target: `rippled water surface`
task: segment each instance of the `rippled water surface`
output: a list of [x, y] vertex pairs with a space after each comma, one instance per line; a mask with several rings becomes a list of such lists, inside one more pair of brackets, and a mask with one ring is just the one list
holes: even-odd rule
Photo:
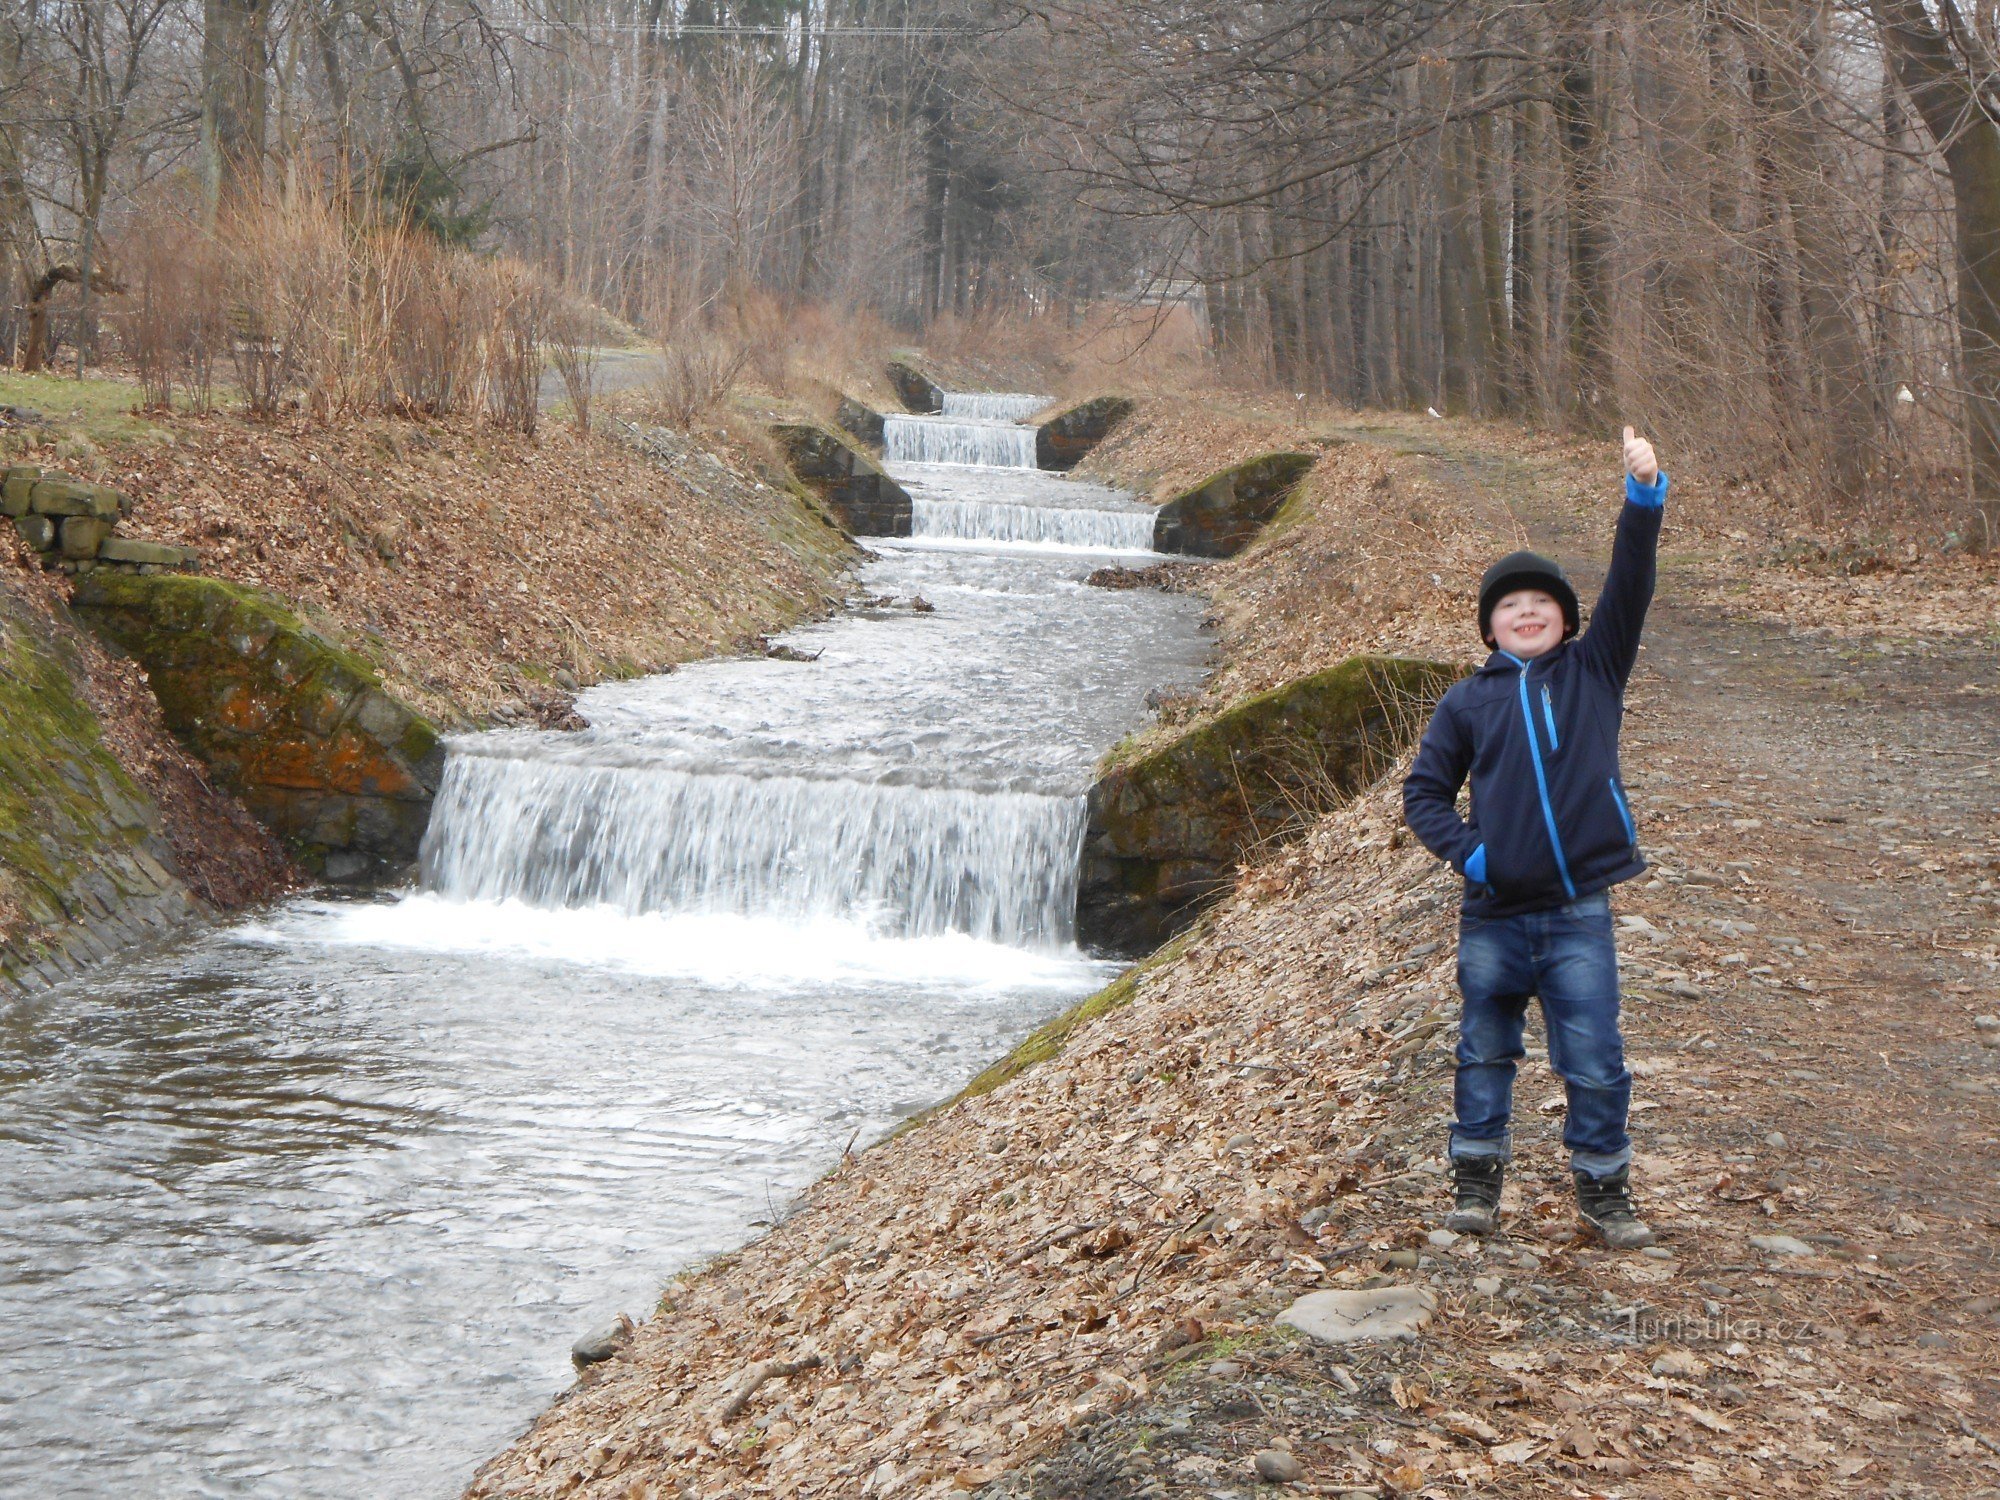
[[[989, 546], [886, 544], [861, 581], [879, 603], [787, 638], [816, 662], [719, 662], [589, 694], [587, 734], [483, 736], [458, 747], [456, 801], [441, 804], [427, 890], [366, 901], [304, 900], [0, 1012], [0, 1494], [47, 1496], [259, 1495], [374, 1500], [448, 1496], [569, 1381], [568, 1343], [621, 1310], [643, 1315], [675, 1268], [739, 1242], [842, 1150], [940, 1096], [1110, 972], [1070, 947], [1045, 881], [1073, 878], [1073, 808], [1098, 751], [1140, 720], [1146, 690], [1195, 676], [1203, 650], [1193, 601], [1081, 586], [1101, 556], [1044, 545]], [[908, 472], [931, 495], [1019, 505], [1032, 474]], [[1056, 488], [1046, 503], [1089, 506], [1087, 489]], [[759, 849], [757, 873], [729, 863], [742, 847]]]

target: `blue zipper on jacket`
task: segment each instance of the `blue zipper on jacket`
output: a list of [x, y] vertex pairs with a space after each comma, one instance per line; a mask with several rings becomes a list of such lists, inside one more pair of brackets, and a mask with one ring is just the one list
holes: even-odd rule
[[1551, 692], [1549, 687], [1545, 682], [1541, 691], [1541, 697], [1545, 723], [1547, 728], [1551, 754], [1559, 751], [1559, 742], [1553, 712]]
[[1503, 651], [1520, 669], [1518, 681], [1520, 701], [1541, 805], [1559, 875], [1569, 899], [1574, 900], [1577, 893], [1569, 872], [1549, 793], [1546, 775], [1537, 739], [1527, 681], [1530, 663]]
[[1625, 798], [1614, 777], [1607, 780], [1630, 843], [1637, 846], [1636, 829]]

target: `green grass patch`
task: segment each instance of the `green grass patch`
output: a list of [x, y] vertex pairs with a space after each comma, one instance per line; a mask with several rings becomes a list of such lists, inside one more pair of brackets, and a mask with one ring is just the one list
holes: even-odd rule
[[42, 439], [52, 437], [59, 443], [79, 437], [94, 445], [108, 446], [165, 441], [170, 436], [162, 425], [134, 412], [143, 397], [138, 383], [120, 380], [88, 378], [81, 381], [55, 374], [0, 371], [0, 403], [39, 411], [45, 419]]

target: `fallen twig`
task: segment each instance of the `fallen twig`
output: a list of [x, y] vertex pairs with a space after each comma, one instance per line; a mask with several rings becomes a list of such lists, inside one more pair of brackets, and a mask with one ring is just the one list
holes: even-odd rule
[[740, 1378], [734, 1391], [718, 1410], [715, 1421], [720, 1424], [729, 1422], [742, 1413], [758, 1389], [772, 1379], [788, 1379], [802, 1372], [819, 1367], [823, 1362], [822, 1356], [814, 1353], [793, 1361], [765, 1360], [749, 1367]]

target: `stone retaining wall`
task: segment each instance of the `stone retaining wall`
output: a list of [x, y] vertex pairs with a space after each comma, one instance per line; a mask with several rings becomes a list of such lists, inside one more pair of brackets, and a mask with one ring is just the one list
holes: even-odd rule
[[930, 414], [940, 412], [943, 407], [943, 388], [935, 381], [907, 359], [891, 359], [886, 366], [888, 377], [899, 398], [911, 413]]
[[1096, 952], [1132, 956], [1147, 952], [1191, 923], [1201, 910], [1231, 887], [1238, 864], [1257, 845], [1281, 839], [1365, 787], [1416, 736], [1434, 702], [1459, 673], [1444, 664], [1403, 658], [1359, 657], [1232, 705], [1216, 716], [1108, 771], [1091, 789], [1077, 909], [1079, 941]]
[[1112, 429], [1135, 409], [1135, 403], [1127, 397], [1103, 394], [1072, 406], [1037, 427], [1037, 466], [1045, 470], [1064, 471], [1071, 469], [1106, 437]]
[[1276, 514], [1317, 458], [1311, 453], [1280, 452], [1261, 455], [1221, 471], [1163, 504], [1156, 519], [1154, 545], [1156, 551], [1208, 558], [1230, 557], [1247, 545]]
[[164, 935], [202, 908], [172, 869], [156, 807], [105, 743], [97, 717], [77, 691], [78, 653], [47, 621], [0, 601], [0, 995], [38, 990], [71, 977], [87, 966], [139, 941]]
[[117, 524], [131, 513], [131, 499], [111, 487], [19, 464], [7, 467], [0, 488], [0, 514], [11, 521], [26, 544], [40, 555], [44, 568], [82, 577], [100, 569], [123, 574], [148, 574], [192, 568], [198, 557], [189, 549], [115, 535]]
[[816, 493], [852, 535], [909, 536], [912, 528], [911, 496], [869, 456], [830, 428], [811, 422], [780, 422], [769, 428], [796, 477]]
[[387, 694], [370, 665], [313, 632], [280, 600], [259, 590], [186, 575], [120, 577], [101, 571], [78, 582], [72, 608], [81, 621], [144, 666], [169, 728], [264, 825], [284, 840], [301, 865], [331, 882], [359, 883], [400, 877], [416, 860], [444, 763], [444, 750], [431, 724]]

